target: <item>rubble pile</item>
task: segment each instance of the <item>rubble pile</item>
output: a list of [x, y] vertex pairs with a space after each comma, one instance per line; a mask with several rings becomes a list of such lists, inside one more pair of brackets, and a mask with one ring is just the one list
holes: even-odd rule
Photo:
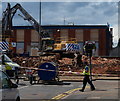
[[[97, 58], [93, 57], [92, 60], [92, 72], [96, 74], [100, 74], [105, 73], [112, 71], [113, 72], [120, 71], [119, 69], [120, 67], [120, 60], [116, 59], [101, 58], [99, 57]], [[13, 61], [17, 63], [21, 66], [24, 67], [33, 67], [37, 68], [36, 67], [38, 68], [42, 63], [47, 62], [55, 62], [56, 60], [55, 61], [55, 56], [47, 56], [45, 57], [22, 57], [12, 58]], [[70, 71], [77, 72], [82, 71], [83, 67], [84, 66], [77, 68], [74, 66], [75, 61], [73, 60], [75, 59], [66, 58], [61, 59], [63, 60], [58, 60], [59, 66], [60, 67], [60, 71]], [[85, 58], [84, 56], [83, 58]]]
[[54, 56], [47, 56], [43, 57], [18, 57], [12, 58], [12, 61], [17, 63], [22, 67], [38, 67], [43, 63], [47, 62], [51, 62], [55, 60], [53, 60], [54, 58]]
[[95, 73], [103, 73], [112, 72], [116, 72], [120, 71], [120, 60], [116, 59], [112, 59], [102, 58], [92, 58], [92, 72]]
[[72, 60], [74, 59], [64, 58], [61, 60], [59, 60], [59, 61], [62, 67], [63, 64], [63, 66], [66, 65], [72, 65]]

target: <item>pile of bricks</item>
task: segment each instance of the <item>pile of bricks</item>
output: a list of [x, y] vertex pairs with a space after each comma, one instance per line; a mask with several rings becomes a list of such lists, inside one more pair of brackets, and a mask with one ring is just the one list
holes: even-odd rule
[[[120, 60], [116, 59], [99, 58], [94, 58], [93, 56], [92, 61], [92, 72], [98, 74], [106, 73], [110, 71], [115, 71], [113, 72], [119, 71], [120, 64]], [[37, 68], [36, 67], [38, 68], [42, 63], [47, 62], [55, 62], [55, 56], [47, 56], [45, 57], [22, 57], [12, 58], [12, 60], [20, 65], [20, 66], [25, 67], [33, 67]], [[73, 60], [75, 59], [65, 58], [61, 59], [63, 60], [58, 60], [59, 65], [60, 69], [60, 71], [68, 71], [77, 72], [82, 71], [83, 67], [84, 66], [77, 68], [74, 66], [73, 65]], [[85, 60], [86, 58], [84, 55], [83, 57], [83, 62], [87, 60]]]
[[95, 73], [104, 73], [112, 71], [113, 73], [113, 71], [116, 72], [120, 71], [119, 69], [120, 65], [120, 60], [116, 59], [112, 59], [102, 58], [95, 58], [97, 59], [93, 58], [92, 61], [92, 71]]

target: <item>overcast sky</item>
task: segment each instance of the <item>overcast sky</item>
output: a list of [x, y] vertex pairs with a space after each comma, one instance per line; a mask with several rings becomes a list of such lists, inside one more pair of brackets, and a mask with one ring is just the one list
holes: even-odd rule
[[[112, 26], [114, 31], [113, 35], [114, 35], [113, 39], [114, 43], [117, 43], [118, 41], [118, 2], [112, 2], [112, 0], [104, 2], [80, 2], [78, 1], [74, 2], [69, 0], [69, 2], [42, 2], [41, 5], [41, 24], [44, 25], [63, 25], [64, 23], [64, 19], [66, 25], [71, 22], [75, 24], [76, 25], [81, 25], [88, 24], [92, 25], [96, 24], [103, 25], [107, 25], [107, 21], [110, 25], [111, 28]], [[11, 6], [13, 6], [17, 3], [20, 3], [25, 10], [31, 15], [39, 22], [40, 10], [40, 3], [38, 2], [21, 2], [20, 1], [18, 2], [11, 2]], [[21, 26], [26, 25], [30, 25], [30, 23], [26, 21], [24, 21], [19, 15], [18, 17], [18, 13], [22, 15], [21, 12], [17, 11], [16, 15], [14, 17], [13, 21], [13, 25]], [[7, 2], [2, 2], [2, 12], [7, 6]], [[1, 8], [1, 4], [0, 6]]]

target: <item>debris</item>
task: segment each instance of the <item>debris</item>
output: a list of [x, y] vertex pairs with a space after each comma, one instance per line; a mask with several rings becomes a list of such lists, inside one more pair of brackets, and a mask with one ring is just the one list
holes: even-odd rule
[[[114, 72], [118, 72], [119, 70], [120, 64], [120, 60], [118, 59], [101, 58], [99, 58], [101, 57], [92, 57], [92, 73], [99, 74], [107, 73], [111, 71]], [[38, 68], [42, 63], [49, 62], [55, 62], [55, 56], [47, 56], [43, 57], [22, 57], [12, 58], [13, 61], [17, 63], [23, 67], [32, 67], [36, 68], [36, 67]], [[73, 66], [73, 59], [69, 58], [63, 58], [62, 60], [58, 60], [59, 64], [58, 64], [60, 68], [58, 69], [61, 71], [69, 71], [70, 73], [73, 72], [77, 72], [82, 71], [83, 67], [77, 68]], [[85, 60], [86, 62], [87, 57], [85, 56], [82, 57], [84, 62]]]

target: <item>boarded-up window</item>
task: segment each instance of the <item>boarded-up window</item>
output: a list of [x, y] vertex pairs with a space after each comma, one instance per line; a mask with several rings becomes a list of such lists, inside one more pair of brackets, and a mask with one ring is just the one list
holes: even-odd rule
[[39, 36], [38, 32], [37, 32], [34, 30], [32, 30], [31, 33], [31, 41], [34, 42], [38, 42], [39, 40]]
[[98, 41], [98, 30], [96, 29], [92, 29], [90, 33], [90, 39], [93, 41]]
[[24, 40], [24, 30], [17, 30], [17, 42], [23, 42]]
[[60, 30], [60, 36], [61, 42], [63, 40], [64, 41], [68, 41], [68, 30], [66, 29], [62, 29], [64, 30]]
[[78, 29], [77, 31], [76, 29], [75, 36], [76, 40], [79, 42], [79, 41], [83, 41], [83, 30]]

